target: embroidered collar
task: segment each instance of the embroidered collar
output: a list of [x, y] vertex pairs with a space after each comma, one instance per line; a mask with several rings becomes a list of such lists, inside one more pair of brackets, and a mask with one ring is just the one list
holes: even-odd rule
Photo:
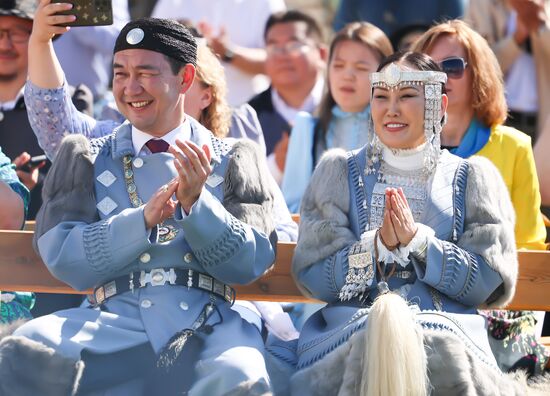
[[397, 169], [407, 171], [420, 169], [424, 168], [424, 150], [426, 143], [424, 143], [417, 147], [412, 149], [391, 149], [385, 146], [383, 147], [382, 158], [387, 164]]

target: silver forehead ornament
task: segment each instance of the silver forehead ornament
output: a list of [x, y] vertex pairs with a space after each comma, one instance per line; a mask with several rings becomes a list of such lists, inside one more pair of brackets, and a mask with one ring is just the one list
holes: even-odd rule
[[392, 89], [402, 85], [409, 84], [413, 85], [422, 84], [436, 84], [438, 83], [445, 84], [447, 79], [446, 73], [434, 71], [404, 70], [396, 63], [392, 63], [381, 72], [371, 73], [370, 78], [373, 87], [380, 86]]
[[143, 30], [140, 28], [133, 28], [127, 33], [126, 38], [127, 43], [131, 45], [135, 45], [140, 43], [144, 38], [145, 34]]

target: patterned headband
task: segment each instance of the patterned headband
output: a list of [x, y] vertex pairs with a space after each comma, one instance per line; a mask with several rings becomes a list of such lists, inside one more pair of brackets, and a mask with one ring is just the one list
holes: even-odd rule
[[385, 87], [391, 89], [405, 85], [410, 85], [445, 84], [447, 80], [447, 75], [442, 72], [433, 71], [403, 70], [400, 66], [395, 63], [392, 63], [381, 72], [375, 72], [370, 75], [370, 80], [373, 87]]

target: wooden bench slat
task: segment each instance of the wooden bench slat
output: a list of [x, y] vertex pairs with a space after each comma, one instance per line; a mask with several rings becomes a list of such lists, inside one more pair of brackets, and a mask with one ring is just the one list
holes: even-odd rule
[[550, 251], [518, 251], [519, 265], [519, 272], [515, 295], [513, 301], [508, 305], [507, 309], [520, 310], [533, 310], [550, 311]]
[[[0, 290], [11, 291], [28, 291], [58, 293], [78, 293], [83, 294], [90, 291], [78, 292], [53, 277], [32, 248], [32, 241], [33, 233], [29, 231], [0, 231]], [[528, 309], [533, 310], [550, 310], [550, 252], [538, 251], [519, 251], [519, 274], [515, 297], [512, 302], [507, 308], [518, 310]], [[266, 301], [313, 301], [302, 296], [295, 284], [290, 273], [290, 269], [295, 243], [279, 242], [277, 248], [277, 259], [273, 270], [255, 282], [249, 285], [236, 287], [239, 299]]]
[[[29, 291], [51, 293], [87, 294], [91, 290], [77, 291], [52, 276], [40, 258], [34, 251], [32, 247], [33, 232], [29, 231], [0, 231], [0, 290], [9, 291]], [[277, 248], [277, 262], [273, 269], [259, 280], [251, 284], [242, 286], [236, 286], [237, 293], [240, 299], [264, 301], [280, 301], [299, 302], [312, 301], [301, 295], [290, 274], [290, 269], [295, 243], [279, 242]]]

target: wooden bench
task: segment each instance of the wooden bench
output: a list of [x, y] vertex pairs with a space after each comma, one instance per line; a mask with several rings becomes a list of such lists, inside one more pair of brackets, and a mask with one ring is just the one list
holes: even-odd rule
[[[55, 293], [77, 293], [84, 294], [90, 291], [76, 291], [52, 276], [32, 247], [33, 231], [0, 231], [0, 290], [11, 291], [29, 291]], [[519, 259], [519, 274], [515, 297], [507, 308], [517, 310], [550, 310], [550, 251], [520, 251], [518, 255]], [[290, 269], [295, 243], [279, 242], [277, 249], [277, 260], [273, 270], [255, 282], [249, 285], [236, 287], [239, 298], [247, 300], [292, 301], [312, 301], [302, 296], [295, 284], [290, 274]]]
[[[9, 291], [28, 291], [52, 293], [74, 293], [85, 294], [91, 291], [76, 291], [70, 287], [52, 276], [32, 247], [33, 231], [0, 231], [0, 290]], [[550, 251], [519, 251], [519, 273], [516, 291], [514, 298], [507, 308], [515, 310], [529, 310], [550, 311]], [[290, 269], [295, 243], [279, 242], [277, 249], [277, 257], [274, 269], [252, 284], [236, 287], [238, 298], [245, 300], [304, 302], [311, 302], [315, 301], [301, 295], [290, 274]], [[550, 346], [550, 337], [545, 337], [543, 341], [545, 345]]]

